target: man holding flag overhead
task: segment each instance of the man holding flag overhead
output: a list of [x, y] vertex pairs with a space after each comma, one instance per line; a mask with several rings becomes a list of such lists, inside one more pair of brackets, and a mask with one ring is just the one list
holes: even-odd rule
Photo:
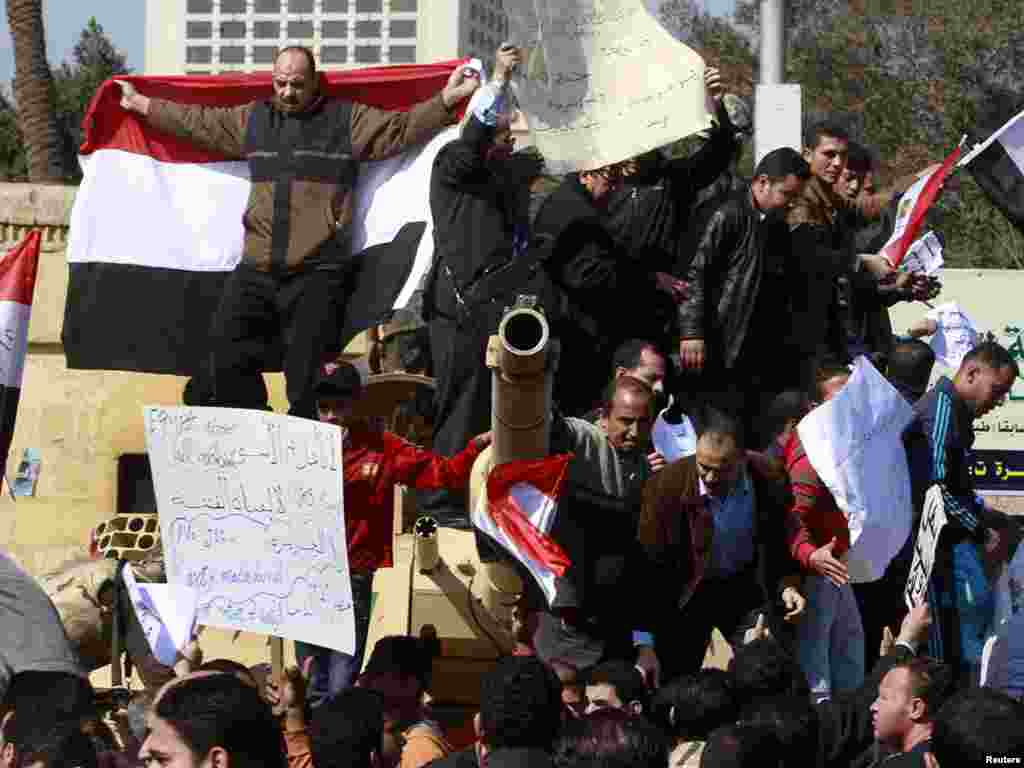
[[404, 112], [393, 112], [324, 97], [311, 51], [291, 46], [278, 53], [273, 72], [274, 99], [230, 108], [210, 108], [145, 97], [129, 83], [122, 83], [122, 107], [143, 116], [154, 127], [230, 157], [248, 159], [252, 184], [242, 223], [245, 231], [242, 261], [228, 280], [214, 323], [210, 366], [213, 389], [209, 402], [224, 406], [266, 408], [266, 388], [251, 385], [264, 366], [267, 348], [280, 336], [286, 348], [284, 367], [292, 415], [314, 417], [313, 383], [320, 360], [331, 353], [331, 334], [337, 332], [344, 311], [339, 302], [355, 266], [349, 249], [353, 206], [352, 193], [359, 161], [384, 159], [426, 139], [454, 119], [453, 108], [476, 89], [480, 83], [457, 66], [442, 92]]

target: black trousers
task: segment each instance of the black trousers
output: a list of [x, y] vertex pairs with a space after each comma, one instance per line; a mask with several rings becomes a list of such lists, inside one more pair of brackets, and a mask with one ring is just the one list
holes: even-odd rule
[[765, 608], [766, 598], [754, 572], [750, 569], [727, 579], [702, 581], [682, 610], [673, 612], [656, 625], [655, 648], [661, 667], [661, 678], [664, 683], [684, 674], [693, 674], [702, 667], [713, 629], [717, 627], [724, 637], [731, 643], [735, 641], [737, 633], [747, 629], [752, 613]]
[[[492, 371], [486, 367], [486, 349], [489, 336], [497, 332], [498, 324], [504, 311], [504, 304], [488, 303], [475, 310], [460, 322], [446, 314], [433, 316], [428, 325], [433, 370], [436, 381], [432, 449], [436, 454], [450, 457], [462, 451], [472, 437], [491, 429]], [[467, 491], [445, 489], [418, 493], [421, 510], [435, 517], [442, 526], [464, 529], [470, 528]]]
[[268, 398], [261, 371], [275, 369], [278, 357], [285, 376], [290, 415], [316, 419], [315, 385], [320, 365], [338, 354], [338, 336], [345, 298], [344, 291], [349, 273], [349, 268], [312, 269], [290, 274], [263, 272], [243, 264], [235, 269], [228, 279], [214, 322], [209, 374], [212, 385], [211, 405], [268, 410]]

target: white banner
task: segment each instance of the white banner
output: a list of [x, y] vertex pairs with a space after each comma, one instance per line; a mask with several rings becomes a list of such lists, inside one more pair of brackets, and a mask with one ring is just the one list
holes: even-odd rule
[[524, 61], [516, 78], [518, 103], [528, 117], [531, 138], [545, 158], [546, 172], [555, 175], [617, 163], [710, 127], [704, 82], [704, 62], [694, 51], [673, 38], [647, 11], [642, 0], [506, 0], [511, 42], [524, 48]]
[[851, 537], [851, 548], [848, 554], [851, 579], [856, 582], [874, 581], [881, 577], [889, 563], [905, 543], [910, 533], [913, 515], [909, 470], [901, 434], [913, 417], [911, 406], [865, 357], [858, 357], [848, 383], [837, 395], [809, 413], [798, 425], [798, 433], [811, 464], [846, 515]]
[[197, 621], [201, 624], [274, 635], [352, 653], [354, 649], [354, 620], [343, 516], [341, 432], [338, 427], [304, 419], [242, 409], [200, 408], [169, 408], [152, 406], [145, 408], [146, 436], [163, 538], [168, 582], [198, 590]]
[[905, 600], [909, 608], [921, 605], [926, 601], [928, 585], [933, 567], [936, 548], [942, 529], [948, 520], [940, 486], [934, 484], [926, 494], [921, 520], [918, 531], [913, 560], [904, 595]]

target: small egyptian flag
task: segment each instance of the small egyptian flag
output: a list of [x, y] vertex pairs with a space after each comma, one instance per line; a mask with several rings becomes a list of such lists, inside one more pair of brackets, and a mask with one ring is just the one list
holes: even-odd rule
[[0, 456], [5, 477], [7, 459], [13, 435], [27, 348], [30, 313], [36, 279], [41, 239], [41, 232], [33, 230], [0, 260], [0, 387]]
[[473, 525], [490, 537], [522, 563], [538, 583], [550, 604], [555, 595], [555, 578], [564, 575], [571, 563], [563, 549], [548, 535], [555, 520], [558, 500], [567, 475], [567, 468], [573, 454], [564, 454], [537, 460], [510, 462], [493, 467], [488, 477], [486, 498], [482, 498], [472, 514]]

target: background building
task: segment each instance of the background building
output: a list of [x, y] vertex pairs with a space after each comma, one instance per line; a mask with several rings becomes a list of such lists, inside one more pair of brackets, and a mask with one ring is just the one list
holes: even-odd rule
[[469, 55], [489, 60], [509, 29], [502, 8], [503, 0], [146, 0], [145, 74], [209, 74], [270, 70], [277, 48], [294, 44], [311, 47], [322, 69], [344, 69], [385, 64], [427, 63]]

